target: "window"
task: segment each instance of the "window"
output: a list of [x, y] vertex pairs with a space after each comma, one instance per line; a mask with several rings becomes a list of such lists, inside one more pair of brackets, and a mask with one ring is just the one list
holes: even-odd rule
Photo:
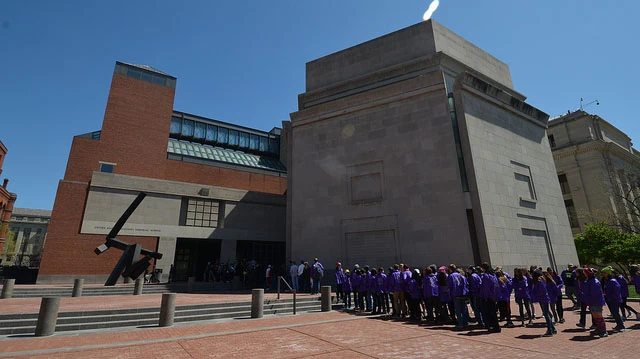
[[217, 226], [219, 207], [219, 203], [213, 200], [196, 198], [189, 198], [187, 202], [187, 208], [185, 220], [185, 226], [204, 227], [215, 228]]
[[578, 228], [580, 227], [577, 215], [577, 213], [572, 200], [570, 199], [564, 201], [568, 216], [571, 229], [572, 228]]
[[229, 141], [228, 139], [229, 146], [237, 147], [239, 144], [239, 134], [237, 130], [229, 130]]
[[549, 143], [551, 148], [555, 148], [556, 147], [556, 143], [553, 135], [549, 135], [548, 137]]
[[192, 137], [194, 134], [194, 121], [188, 120], [184, 120], [182, 126], [182, 135], [188, 137]]
[[279, 154], [280, 151], [279, 146], [279, 138], [277, 137], [273, 138], [270, 138], [269, 141], [269, 152], [273, 153], [274, 154]]
[[218, 138], [217, 140], [219, 144], [223, 146], [227, 145], [228, 139], [228, 132], [229, 130], [225, 128], [219, 128], [218, 131]]
[[173, 135], [180, 135], [181, 133], [181, 128], [182, 122], [181, 118], [177, 117], [172, 117], [170, 128], [170, 134]]
[[240, 135], [239, 142], [239, 147], [242, 149], [248, 149], [249, 147], [249, 134], [245, 132], [240, 132], [239, 137]]
[[268, 152], [268, 146], [269, 148], [268, 139], [269, 138], [260, 136], [260, 140], [259, 151], [262, 152]]
[[258, 150], [259, 148], [259, 136], [257, 135], [252, 134], [250, 135], [250, 139], [249, 148], [252, 150]]
[[31, 229], [27, 228], [25, 230], [24, 228], [22, 240], [23, 240], [23, 246], [26, 245], [26, 240], [27, 242], [30, 238], [31, 233]]
[[530, 177], [519, 173], [515, 173], [515, 179], [520, 182], [518, 182], [517, 185], [518, 187], [522, 187], [520, 191], [519, 191], [523, 198], [531, 199], [535, 200], [536, 199], [533, 187], [531, 181]]
[[195, 132], [194, 137], [197, 139], [203, 140], [205, 139], [206, 131], [206, 124], [198, 122], [196, 122], [195, 125]]
[[570, 189], [569, 184], [567, 178], [565, 174], [560, 174], [558, 177], [561, 189], [563, 195], [570, 194]]
[[42, 229], [41, 228], [37, 228], [36, 232], [37, 234], [41, 234], [42, 233]]
[[207, 125], [206, 136], [206, 142], [212, 144], [216, 142], [217, 138], [217, 127], [213, 125]]
[[100, 162], [100, 172], [107, 173], [113, 173], [115, 166], [115, 164], [111, 163]]

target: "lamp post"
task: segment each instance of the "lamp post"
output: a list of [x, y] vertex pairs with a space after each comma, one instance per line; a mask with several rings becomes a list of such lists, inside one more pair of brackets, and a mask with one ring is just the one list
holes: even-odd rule
[[589, 106], [590, 105], [595, 103], [597, 107], [600, 104], [598, 100], [596, 99], [589, 102], [585, 104], [583, 104], [583, 98], [580, 98], [580, 105], [579, 110], [583, 111], [585, 107]]

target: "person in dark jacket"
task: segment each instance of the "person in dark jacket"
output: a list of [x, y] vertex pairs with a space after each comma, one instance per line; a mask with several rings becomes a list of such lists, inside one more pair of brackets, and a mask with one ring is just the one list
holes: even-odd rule
[[529, 281], [523, 273], [527, 270], [523, 268], [514, 268], [514, 277], [512, 283], [515, 294], [515, 298], [517, 305], [518, 303], [521, 324], [524, 328], [525, 324], [524, 309], [526, 308], [529, 320], [528, 325], [532, 325], [532, 318], [530, 308], [530, 292]]
[[[553, 280], [557, 288], [557, 297], [555, 303], [551, 303], [551, 306], [555, 306], [558, 318], [558, 323], [565, 323], [564, 314], [564, 310], [562, 300], [562, 288], [564, 287], [564, 283], [562, 279], [552, 267], [548, 267], [546, 272], [550, 273]], [[574, 293], [576, 296], [576, 300], [579, 305], [579, 300], [577, 299], [576, 288], [574, 288]]]
[[342, 267], [341, 262], [337, 262], [334, 275], [336, 283], [336, 296], [338, 301], [342, 300], [344, 304], [345, 297], [344, 299], [344, 297], [343, 284], [345, 280], [345, 275]]
[[[621, 309], [621, 314], [623, 319], [628, 318], [633, 314], [635, 314], [636, 318], [640, 319], [639, 313], [633, 308], [627, 304], [628, 299], [629, 295], [629, 284], [627, 280], [623, 275], [619, 273], [614, 269], [611, 271], [613, 272], [612, 276], [617, 280], [621, 287], [622, 302]], [[625, 314], [626, 311], [629, 314]]]
[[360, 294], [360, 287], [362, 280], [360, 273], [360, 269], [358, 264], [355, 264], [353, 271], [351, 274], [351, 281], [352, 289], [354, 296], [354, 310], [358, 311], [362, 310]]
[[503, 271], [501, 267], [497, 267], [496, 274], [498, 281], [498, 308], [500, 313], [501, 319], [506, 321], [505, 328], [513, 328], [514, 326], [511, 316], [510, 302], [511, 292], [513, 287], [512, 284], [512, 279], [505, 273]]
[[616, 323], [614, 330], [623, 332], [625, 329], [623, 321], [621, 317], [622, 293], [620, 284], [613, 276], [613, 271], [612, 267], [608, 266], [601, 270], [603, 281], [605, 281], [604, 289], [605, 299], [609, 307], [610, 312]]
[[602, 286], [596, 277], [597, 270], [593, 268], [584, 268], [584, 273], [587, 278], [584, 284], [582, 291], [583, 299], [585, 303], [590, 309], [591, 315], [596, 327], [595, 333], [601, 337], [607, 337], [608, 335], [606, 328], [606, 323], [603, 317], [603, 309], [605, 302]]
[[469, 315], [466, 302], [468, 294], [468, 284], [465, 276], [461, 275], [458, 271], [456, 264], [450, 264], [449, 269], [450, 273], [446, 282], [452, 298], [455, 311], [455, 315], [457, 319], [456, 329], [462, 329], [468, 326], [469, 320]]
[[547, 330], [542, 336], [549, 337], [557, 333], [556, 329], [554, 327], [551, 317], [549, 307], [550, 300], [547, 288], [548, 284], [543, 274], [542, 268], [536, 268], [532, 274], [532, 278], [531, 301], [534, 303], [539, 303], [541, 308], [542, 314], [546, 322]]
[[351, 293], [353, 289], [352, 287], [350, 273], [349, 269], [344, 270], [344, 279], [342, 287], [344, 298], [345, 309], [349, 310], [350, 308], [351, 310], [351, 304], [352, 298]]
[[482, 316], [482, 304], [479, 302], [482, 300], [479, 296], [480, 289], [482, 284], [481, 278], [476, 267], [470, 265], [467, 269], [467, 278], [469, 286], [469, 298], [474, 315], [474, 319], [480, 327], [486, 327]]
[[426, 267], [424, 270], [425, 274], [423, 278], [423, 297], [425, 301], [427, 313], [426, 316], [427, 321], [435, 321], [438, 316], [439, 308], [440, 308], [439, 301], [439, 292], [437, 282], [437, 278], [430, 267]]

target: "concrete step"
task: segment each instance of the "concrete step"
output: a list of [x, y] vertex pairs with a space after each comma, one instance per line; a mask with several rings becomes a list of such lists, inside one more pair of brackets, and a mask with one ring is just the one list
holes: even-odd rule
[[[59, 313], [56, 331], [69, 331], [154, 325], [158, 324], [160, 308], [137, 308], [131, 309], [64, 312]], [[237, 302], [233, 303], [218, 303], [182, 306], [176, 307], [174, 318], [175, 323], [232, 318], [249, 317], [251, 312], [251, 302]], [[22, 314], [8, 314], [0, 315], [0, 335], [25, 334], [34, 333], [37, 320], [37, 313], [26, 313]], [[293, 314], [293, 302], [290, 298], [285, 300], [265, 300], [264, 314]], [[319, 297], [298, 299], [296, 306], [298, 312], [320, 310], [320, 302]]]
[[[36, 287], [20, 286], [14, 288], [13, 298], [25, 298], [54, 296], [65, 297], [71, 297], [72, 293], [72, 287]], [[83, 288], [82, 296], [130, 295], [134, 293], [134, 284], [124, 286], [102, 287], [91, 286]], [[153, 294], [173, 292], [176, 293], [184, 293], [188, 292], [188, 287], [186, 283], [176, 283], [168, 284], [146, 284], [143, 288], [143, 294]], [[232, 290], [232, 283], [217, 283], [213, 285], [209, 283], [196, 283], [192, 288], [191, 293], [213, 293]]]

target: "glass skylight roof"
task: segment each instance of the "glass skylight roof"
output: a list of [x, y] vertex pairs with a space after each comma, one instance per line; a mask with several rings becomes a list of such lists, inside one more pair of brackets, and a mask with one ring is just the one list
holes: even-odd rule
[[170, 139], [168, 142], [167, 152], [169, 153], [210, 160], [245, 166], [261, 169], [282, 172], [286, 172], [286, 167], [277, 159], [245, 153], [236, 152], [193, 143], [180, 142], [175, 140]]

